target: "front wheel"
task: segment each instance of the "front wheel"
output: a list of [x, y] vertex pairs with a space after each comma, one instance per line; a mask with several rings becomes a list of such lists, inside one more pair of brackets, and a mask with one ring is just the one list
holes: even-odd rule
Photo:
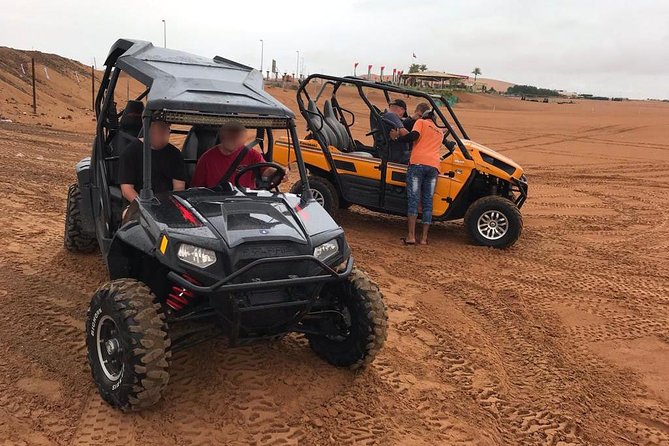
[[88, 353], [88, 360], [94, 381], [102, 398], [113, 407], [125, 411], [134, 411], [148, 408], [159, 401], [163, 390], [169, 381], [168, 362], [171, 354], [169, 349], [170, 345], [164, 313], [151, 290], [141, 282], [131, 279], [118, 279], [105, 284], [96, 291], [91, 301], [86, 320], [86, 341]]
[[[340, 205], [338, 195], [334, 185], [328, 180], [319, 176], [310, 175], [308, 179], [312, 195], [317, 202], [332, 216], [334, 217]], [[299, 195], [302, 191], [302, 181], [298, 180], [291, 188], [290, 192]]]
[[332, 332], [327, 335], [307, 333], [306, 336], [312, 349], [319, 357], [336, 366], [354, 369], [365, 367], [371, 363], [384, 344], [387, 334], [387, 312], [382, 295], [377, 285], [363, 272], [355, 268], [348, 278], [324, 289], [324, 293], [330, 294], [322, 297], [331, 300], [336, 303], [329, 324], [337, 327], [337, 333]]
[[522, 216], [519, 209], [511, 200], [498, 196], [487, 196], [477, 200], [471, 204], [464, 217], [464, 222], [469, 234], [477, 244], [497, 248], [505, 248], [514, 244], [521, 235], [523, 224]]

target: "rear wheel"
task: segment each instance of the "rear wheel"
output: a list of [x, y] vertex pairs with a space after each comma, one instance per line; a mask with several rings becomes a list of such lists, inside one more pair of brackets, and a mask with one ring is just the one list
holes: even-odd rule
[[[338, 195], [334, 185], [328, 180], [322, 177], [310, 175], [308, 179], [311, 191], [314, 198], [330, 215], [334, 216], [336, 213], [340, 206]], [[302, 181], [300, 180], [291, 187], [290, 193], [301, 194], [302, 190]]]
[[487, 196], [477, 200], [471, 204], [465, 215], [464, 220], [467, 231], [475, 242], [480, 245], [498, 248], [505, 248], [514, 244], [521, 235], [523, 224], [522, 216], [517, 206], [511, 200], [498, 196]]
[[94, 251], [97, 246], [97, 241], [94, 234], [87, 233], [83, 231], [81, 221], [81, 211], [80, 207], [81, 195], [78, 185], [76, 183], [69, 186], [68, 193], [66, 214], [64, 234], [64, 245], [66, 249], [72, 252], [89, 253]]
[[126, 411], [134, 411], [148, 408], [159, 401], [163, 390], [169, 381], [168, 362], [171, 354], [169, 350], [170, 345], [164, 313], [149, 288], [141, 282], [131, 279], [120, 279], [106, 283], [97, 290], [91, 301], [86, 320], [86, 341], [88, 353], [88, 360], [94, 381], [102, 398], [113, 407]]
[[332, 321], [337, 328], [338, 334], [326, 335], [306, 334], [309, 345], [318, 356], [335, 366], [346, 367], [353, 369], [364, 367], [371, 363], [384, 344], [387, 334], [387, 314], [382, 295], [377, 285], [371, 281], [364, 272], [354, 268], [352, 272], [348, 278], [331, 286], [326, 287], [324, 293], [331, 294], [322, 298], [329, 298], [338, 303]]

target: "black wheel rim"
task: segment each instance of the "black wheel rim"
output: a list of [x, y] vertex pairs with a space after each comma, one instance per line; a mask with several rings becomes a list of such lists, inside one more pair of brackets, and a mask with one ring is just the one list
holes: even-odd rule
[[120, 344], [118, 327], [115, 321], [109, 315], [104, 315], [99, 321], [96, 330], [96, 344], [98, 360], [102, 370], [106, 377], [111, 381], [115, 382], [121, 378], [123, 370], [123, 363], [122, 358], [123, 352]]

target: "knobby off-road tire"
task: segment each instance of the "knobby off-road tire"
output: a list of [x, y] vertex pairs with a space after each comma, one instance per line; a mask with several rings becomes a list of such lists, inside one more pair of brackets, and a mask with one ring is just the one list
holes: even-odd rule
[[86, 233], [82, 230], [81, 219], [81, 213], [79, 204], [81, 200], [81, 194], [77, 184], [73, 184], [68, 188], [68, 193], [64, 234], [64, 245], [66, 249], [72, 252], [87, 253], [93, 252], [97, 246], [97, 242], [95, 234]]
[[[169, 380], [170, 341], [163, 311], [150, 289], [141, 282], [131, 279], [118, 279], [102, 285], [92, 297], [86, 320], [86, 340], [88, 352], [88, 361], [91, 368], [92, 376], [102, 398], [113, 407], [126, 411], [135, 411], [147, 408], [158, 402]], [[113, 355], [108, 348], [109, 345], [118, 347]]]
[[467, 231], [474, 242], [480, 245], [498, 248], [506, 248], [514, 244], [521, 235], [523, 227], [523, 220], [519, 209], [511, 200], [498, 196], [487, 196], [477, 200], [471, 204], [465, 215], [464, 220]]
[[349, 277], [345, 280], [333, 285], [328, 285], [328, 292], [338, 296], [343, 307], [347, 309], [350, 316], [350, 325], [347, 336], [338, 339], [311, 334], [306, 335], [310, 346], [317, 355], [331, 364], [340, 367], [348, 367], [353, 370], [365, 367], [371, 363], [386, 341], [388, 321], [387, 312], [382, 295], [377, 285], [369, 279], [366, 274], [355, 267]]
[[[334, 185], [328, 180], [322, 177], [310, 175], [308, 178], [310, 188], [314, 197], [329, 214], [334, 217], [340, 206], [338, 194]], [[296, 194], [301, 194], [302, 190], [302, 181], [298, 180], [291, 188], [290, 192]]]

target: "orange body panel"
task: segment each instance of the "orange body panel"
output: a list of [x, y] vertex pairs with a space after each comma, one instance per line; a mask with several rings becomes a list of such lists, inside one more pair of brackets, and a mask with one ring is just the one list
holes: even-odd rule
[[[468, 140], [462, 141], [472, 156], [473, 160], [466, 159], [458, 148], [441, 162], [433, 203], [433, 215], [437, 218], [444, 215], [450, 203], [462, 189], [473, 170], [509, 181], [513, 178], [518, 179], [523, 175], [523, 169], [511, 160], [488, 148]], [[335, 163], [355, 163], [355, 174], [346, 169], [336, 168], [339, 175], [353, 175], [374, 180], [381, 182], [381, 171], [380, 167], [382, 160], [378, 158], [366, 158], [342, 152], [330, 145], [329, 149]], [[300, 140], [300, 145], [305, 164], [327, 172], [331, 170], [328, 162], [318, 142], [314, 140]], [[274, 161], [286, 166], [295, 162], [295, 153], [286, 138], [280, 138], [275, 142], [273, 151]], [[389, 162], [386, 171], [386, 184], [395, 186], [406, 187], [406, 183], [392, 178], [395, 171], [395, 178], [399, 177], [404, 178], [408, 166]], [[516, 168], [512, 175], [484, 161], [481, 154], [492, 156]]]

